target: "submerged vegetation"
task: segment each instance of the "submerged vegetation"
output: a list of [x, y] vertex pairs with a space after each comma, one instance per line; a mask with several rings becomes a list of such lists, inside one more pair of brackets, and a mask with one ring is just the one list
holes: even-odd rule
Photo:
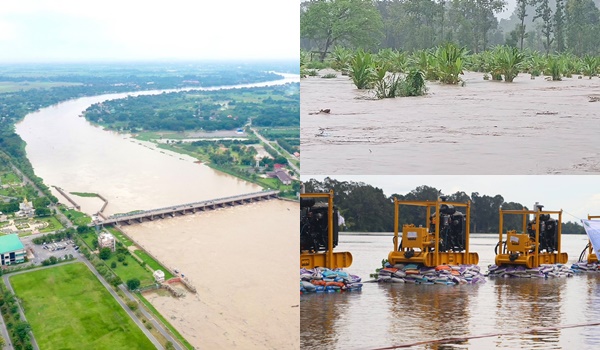
[[592, 78], [598, 76], [600, 68], [600, 0], [521, 0], [509, 19], [499, 20], [496, 16], [507, 8], [508, 2], [504, 0], [477, 1], [471, 0], [438, 1], [432, 0], [380, 1], [333, 0], [329, 1], [302, 1], [301, 6], [301, 69], [316, 76], [321, 68], [330, 68], [350, 76], [357, 89], [374, 89], [379, 98], [401, 96], [397, 92], [402, 80], [408, 77], [409, 72], [419, 71], [427, 81], [438, 81], [445, 84], [463, 84], [461, 77], [463, 71], [481, 72], [485, 80], [512, 82], [520, 73], [527, 73], [534, 79], [542, 74], [555, 81], [575, 76]]
[[[600, 56], [586, 55], [581, 58], [569, 53], [547, 55], [536, 51], [520, 50], [515, 47], [500, 45], [479, 53], [470, 53], [464, 48], [451, 43], [431, 49], [415, 51], [411, 53], [388, 49], [383, 49], [373, 54], [362, 49], [352, 50], [336, 46], [333, 54], [324, 61], [317, 64], [322, 68], [331, 68], [342, 72], [342, 75], [349, 75], [357, 89], [372, 89], [377, 98], [423, 95], [426, 91], [425, 81], [437, 81], [441, 83], [454, 85], [464, 83], [460, 76], [466, 71], [483, 72], [483, 79], [489, 79], [511, 83], [520, 73], [527, 73], [534, 79], [541, 75], [548, 76], [548, 80], [560, 81], [562, 77], [585, 76], [591, 79], [600, 75]], [[302, 51], [302, 67], [312, 66], [309, 52]]]

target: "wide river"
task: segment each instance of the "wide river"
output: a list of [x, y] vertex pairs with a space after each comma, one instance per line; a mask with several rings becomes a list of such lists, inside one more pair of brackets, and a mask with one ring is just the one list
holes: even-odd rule
[[[600, 274], [591, 272], [567, 278], [543, 279], [487, 278], [485, 284], [452, 286], [440, 285], [389, 284], [366, 283], [360, 292], [302, 295], [301, 300], [301, 347], [308, 349], [377, 349], [445, 338], [483, 336], [475, 339], [456, 340], [446, 344], [424, 344], [410, 347], [416, 349], [596, 349], [600, 341]], [[370, 235], [341, 235], [337, 251], [351, 251], [354, 259], [353, 265], [345, 270], [367, 280], [392, 249], [392, 236]], [[498, 240], [497, 235], [475, 234], [471, 236], [471, 250], [479, 253], [479, 265], [484, 273], [494, 260], [494, 248]], [[563, 235], [562, 250], [569, 254], [569, 265], [577, 260], [587, 241], [586, 235]], [[536, 332], [526, 333], [531, 328], [545, 328]]]
[[[90, 105], [107, 100], [131, 96], [157, 94], [173, 89], [101, 95], [70, 100], [27, 115], [24, 120], [16, 125], [16, 131], [27, 144], [26, 151], [37, 175], [41, 177], [47, 185], [61, 187], [67, 192], [84, 192], [99, 193], [109, 201], [104, 213], [110, 215], [116, 213], [150, 209], [257, 191], [260, 187], [226, 174], [215, 171], [207, 166], [195, 163], [193, 158], [157, 149], [153, 144], [134, 140], [130, 136], [104, 130], [91, 124], [83, 118], [77, 117]], [[273, 85], [299, 81], [298, 75], [285, 74], [284, 79], [270, 82], [198, 89], [193, 90], [214, 90], [220, 88], [235, 88]], [[103, 201], [88, 197], [73, 197], [89, 215], [95, 213], [102, 207]], [[62, 201], [62, 196], [53, 189], [55, 195]]]
[[[297, 266], [298, 239], [297, 230], [298, 203], [280, 200], [272, 200], [201, 214], [191, 215], [124, 227], [124, 231], [168, 266], [184, 271], [198, 290], [198, 294], [188, 294], [182, 299], [161, 295], [145, 295], [195, 348], [227, 349], [242, 348], [298, 349], [299, 345], [299, 300], [296, 275], [291, 273]], [[131, 95], [159, 94], [162, 90], [88, 97], [67, 101], [27, 115], [16, 127], [16, 132], [27, 142], [26, 151], [36, 173], [47, 185], [60, 187], [67, 192], [82, 192], [99, 193], [110, 202], [105, 211], [106, 215], [144, 209], [150, 209], [258, 191], [260, 187], [194, 162], [193, 158], [160, 150], [150, 143], [139, 142], [128, 136], [103, 130], [78, 117], [90, 104]], [[84, 212], [94, 215], [104, 204], [97, 198], [73, 196]], [[229, 88], [272, 85], [299, 81], [299, 75], [284, 75], [285, 79], [263, 83], [222, 87]], [[264, 280], [266, 267], [278, 280], [274, 286]], [[54, 193], [62, 203], [70, 205], [54, 188]]]

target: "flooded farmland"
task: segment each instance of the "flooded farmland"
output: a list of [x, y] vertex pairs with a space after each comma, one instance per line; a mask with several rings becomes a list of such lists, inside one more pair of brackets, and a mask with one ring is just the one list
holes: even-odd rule
[[[337, 73], [337, 77], [329, 79], [311, 76], [301, 80], [301, 127], [302, 173], [307, 174], [541, 174], [600, 174], [600, 144], [597, 140], [600, 131], [600, 79], [565, 78], [561, 81], [548, 81], [541, 77], [532, 80], [528, 74], [520, 74], [513, 83], [483, 80], [483, 73], [466, 72], [463, 76], [464, 86], [452, 86], [427, 82], [428, 92], [426, 96], [376, 100], [366, 91], [356, 89], [350, 78]], [[330, 113], [318, 113], [323, 109], [329, 109]], [[321, 75], [333, 72], [323, 69]]]

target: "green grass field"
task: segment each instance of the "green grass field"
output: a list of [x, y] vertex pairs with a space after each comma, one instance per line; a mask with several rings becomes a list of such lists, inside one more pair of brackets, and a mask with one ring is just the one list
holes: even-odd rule
[[76, 210], [61, 208], [61, 210], [73, 223], [73, 224], [77, 226], [82, 225], [86, 225], [92, 222], [92, 218], [83, 213]]
[[117, 238], [117, 240], [121, 242], [124, 246], [128, 247], [134, 244], [133, 243], [131, 240], [130, 240], [118, 230], [110, 226], [105, 228], [107, 230]]
[[62, 224], [53, 216], [49, 217], [39, 218], [37, 220], [48, 222], [50, 224], [45, 228], [40, 230], [40, 233], [45, 233], [60, 230], [64, 228]]
[[133, 253], [135, 254], [139, 257], [154, 271], [159, 269], [163, 271], [165, 274], [165, 280], [167, 280], [174, 277], [171, 273], [162, 266], [155, 260], [143, 251], [141, 250], [137, 250]]
[[84, 264], [76, 263], [12, 276], [10, 279], [17, 295], [22, 301], [26, 317], [32, 328], [33, 333], [41, 349], [154, 349], [155, 347]]
[[127, 262], [126, 267], [122, 262], [118, 262], [117, 254], [113, 253], [106, 263], [109, 267], [113, 261], [117, 264], [117, 268], [111, 268], [120, 279], [124, 282], [128, 281], [128, 280], [133, 278], [137, 278], [141, 281], [141, 286], [145, 286], [150, 285], [154, 283], [154, 279], [151, 272], [141, 266], [139, 262], [129, 255], [125, 255], [126, 257], [125, 262]]

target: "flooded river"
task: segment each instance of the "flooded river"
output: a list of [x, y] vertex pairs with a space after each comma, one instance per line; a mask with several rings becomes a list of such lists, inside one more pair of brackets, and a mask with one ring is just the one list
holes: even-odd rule
[[[70, 100], [27, 115], [23, 121], [17, 124], [16, 131], [27, 144], [26, 152], [37, 174], [50, 186], [59, 186], [67, 192], [84, 192], [99, 193], [109, 201], [104, 213], [110, 215], [116, 213], [150, 209], [257, 191], [260, 187], [196, 163], [193, 158], [158, 149], [152, 144], [134, 140], [130, 136], [107, 131], [92, 125], [79, 115], [92, 104], [111, 99], [122, 98], [130, 95], [157, 94], [167, 90], [103, 95]], [[75, 198], [82, 206], [82, 210], [90, 214], [96, 213], [104, 203], [98, 199]], [[298, 75], [285, 75], [285, 79], [272, 82], [231, 86], [236, 87], [262, 86], [298, 81]], [[55, 195], [66, 204], [59, 193], [53, 190]], [[217, 88], [206, 88], [211, 91]]]
[[[565, 78], [561, 81], [547, 81], [542, 78], [531, 80], [528, 74], [520, 74], [513, 83], [485, 81], [482, 73], [466, 72], [462, 78], [467, 84], [463, 87], [427, 82], [428, 92], [427, 96], [376, 100], [365, 99], [370, 97], [365, 91], [357, 90], [349, 77], [339, 75], [332, 79], [313, 77], [303, 78], [301, 84], [301, 144], [303, 161], [302, 172], [308, 174], [558, 174], [600, 173], [600, 144], [597, 140], [600, 130], [600, 82], [598, 78], [590, 79]], [[317, 113], [322, 109], [331, 109], [329, 114]], [[321, 71], [322, 76], [329, 71]]]
[[[595, 349], [600, 341], [600, 326], [580, 326], [591, 323], [600, 323], [600, 273], [586, 273], [567, 278], [545, 279], [516, 279], [488, 278], [485, 284], [452, 286], [440, 285], [389, 284], [366, 283], [360, 292], [302, 295], [301, 300], [301, 347], [308, 349], [372, 349], [411, 344], [445, 338], [484, 336], [480, 338], [465, 340], [457, 339], [445, 344], [421, 344], [410, 348], [417, 349]], [[354, 259], [353, 265], [346, 270], [367, 280], [392, 248], [392, 236], [341, 235], [337, 251], [351, 251]], [[498, 239], [497, 235], [473, 234], [471, 238], [471, 251], [478, 251], [482, 272], [495, 260], [494, 248]], [[562, 250], [569, 254], [569, 264], [576, 261], [587, 242], [586, 235], [563, 235]], [[531, 328], [547, 328], [533, 333], [524, 333]], [[571, 328], [560, 328], [565, 326], [578, 326]]]
[[[291, 273], [297, 265], [298, 240], [297, 231], [297, 204], [281, 200], [263, 202], [125, 227], [124, 231], [168, 266], [184, 271], [198, 290], [198, 294], [188, 294], [181, 300], [169, 297], [148, 297], [162, 313], [194, 347], [217, 349], [244, 348], [297, 349], [299, 345], [299, 301], [296, 278]], [[105, 211], [107, 215], [135, 210], [156, 208], [258, 191], [260, 187], [194, 162], [192, 158], [157, 149], [154, 145], [134, 140], [128, 136], [106, 131], [92, 125], [78, 115], [93, 103], [126, 96], [131, 94], [112, 94], [71, 100], [27, 115], [15, 130], [27, 143], [26, 152], [38, 176], [42, 177], [47, 185], [60, 187], [67, 192], [82, 192], [99, 193], [110, 202]], [[95, 214], [104, 203], [96, 198], [72, 196], [88, 214]], [[286, 75], [286, 79], [252, 86], [300, 81], [298, 75]], [[55, 195], [65, 204], [70, 205], [56, 190]]]

